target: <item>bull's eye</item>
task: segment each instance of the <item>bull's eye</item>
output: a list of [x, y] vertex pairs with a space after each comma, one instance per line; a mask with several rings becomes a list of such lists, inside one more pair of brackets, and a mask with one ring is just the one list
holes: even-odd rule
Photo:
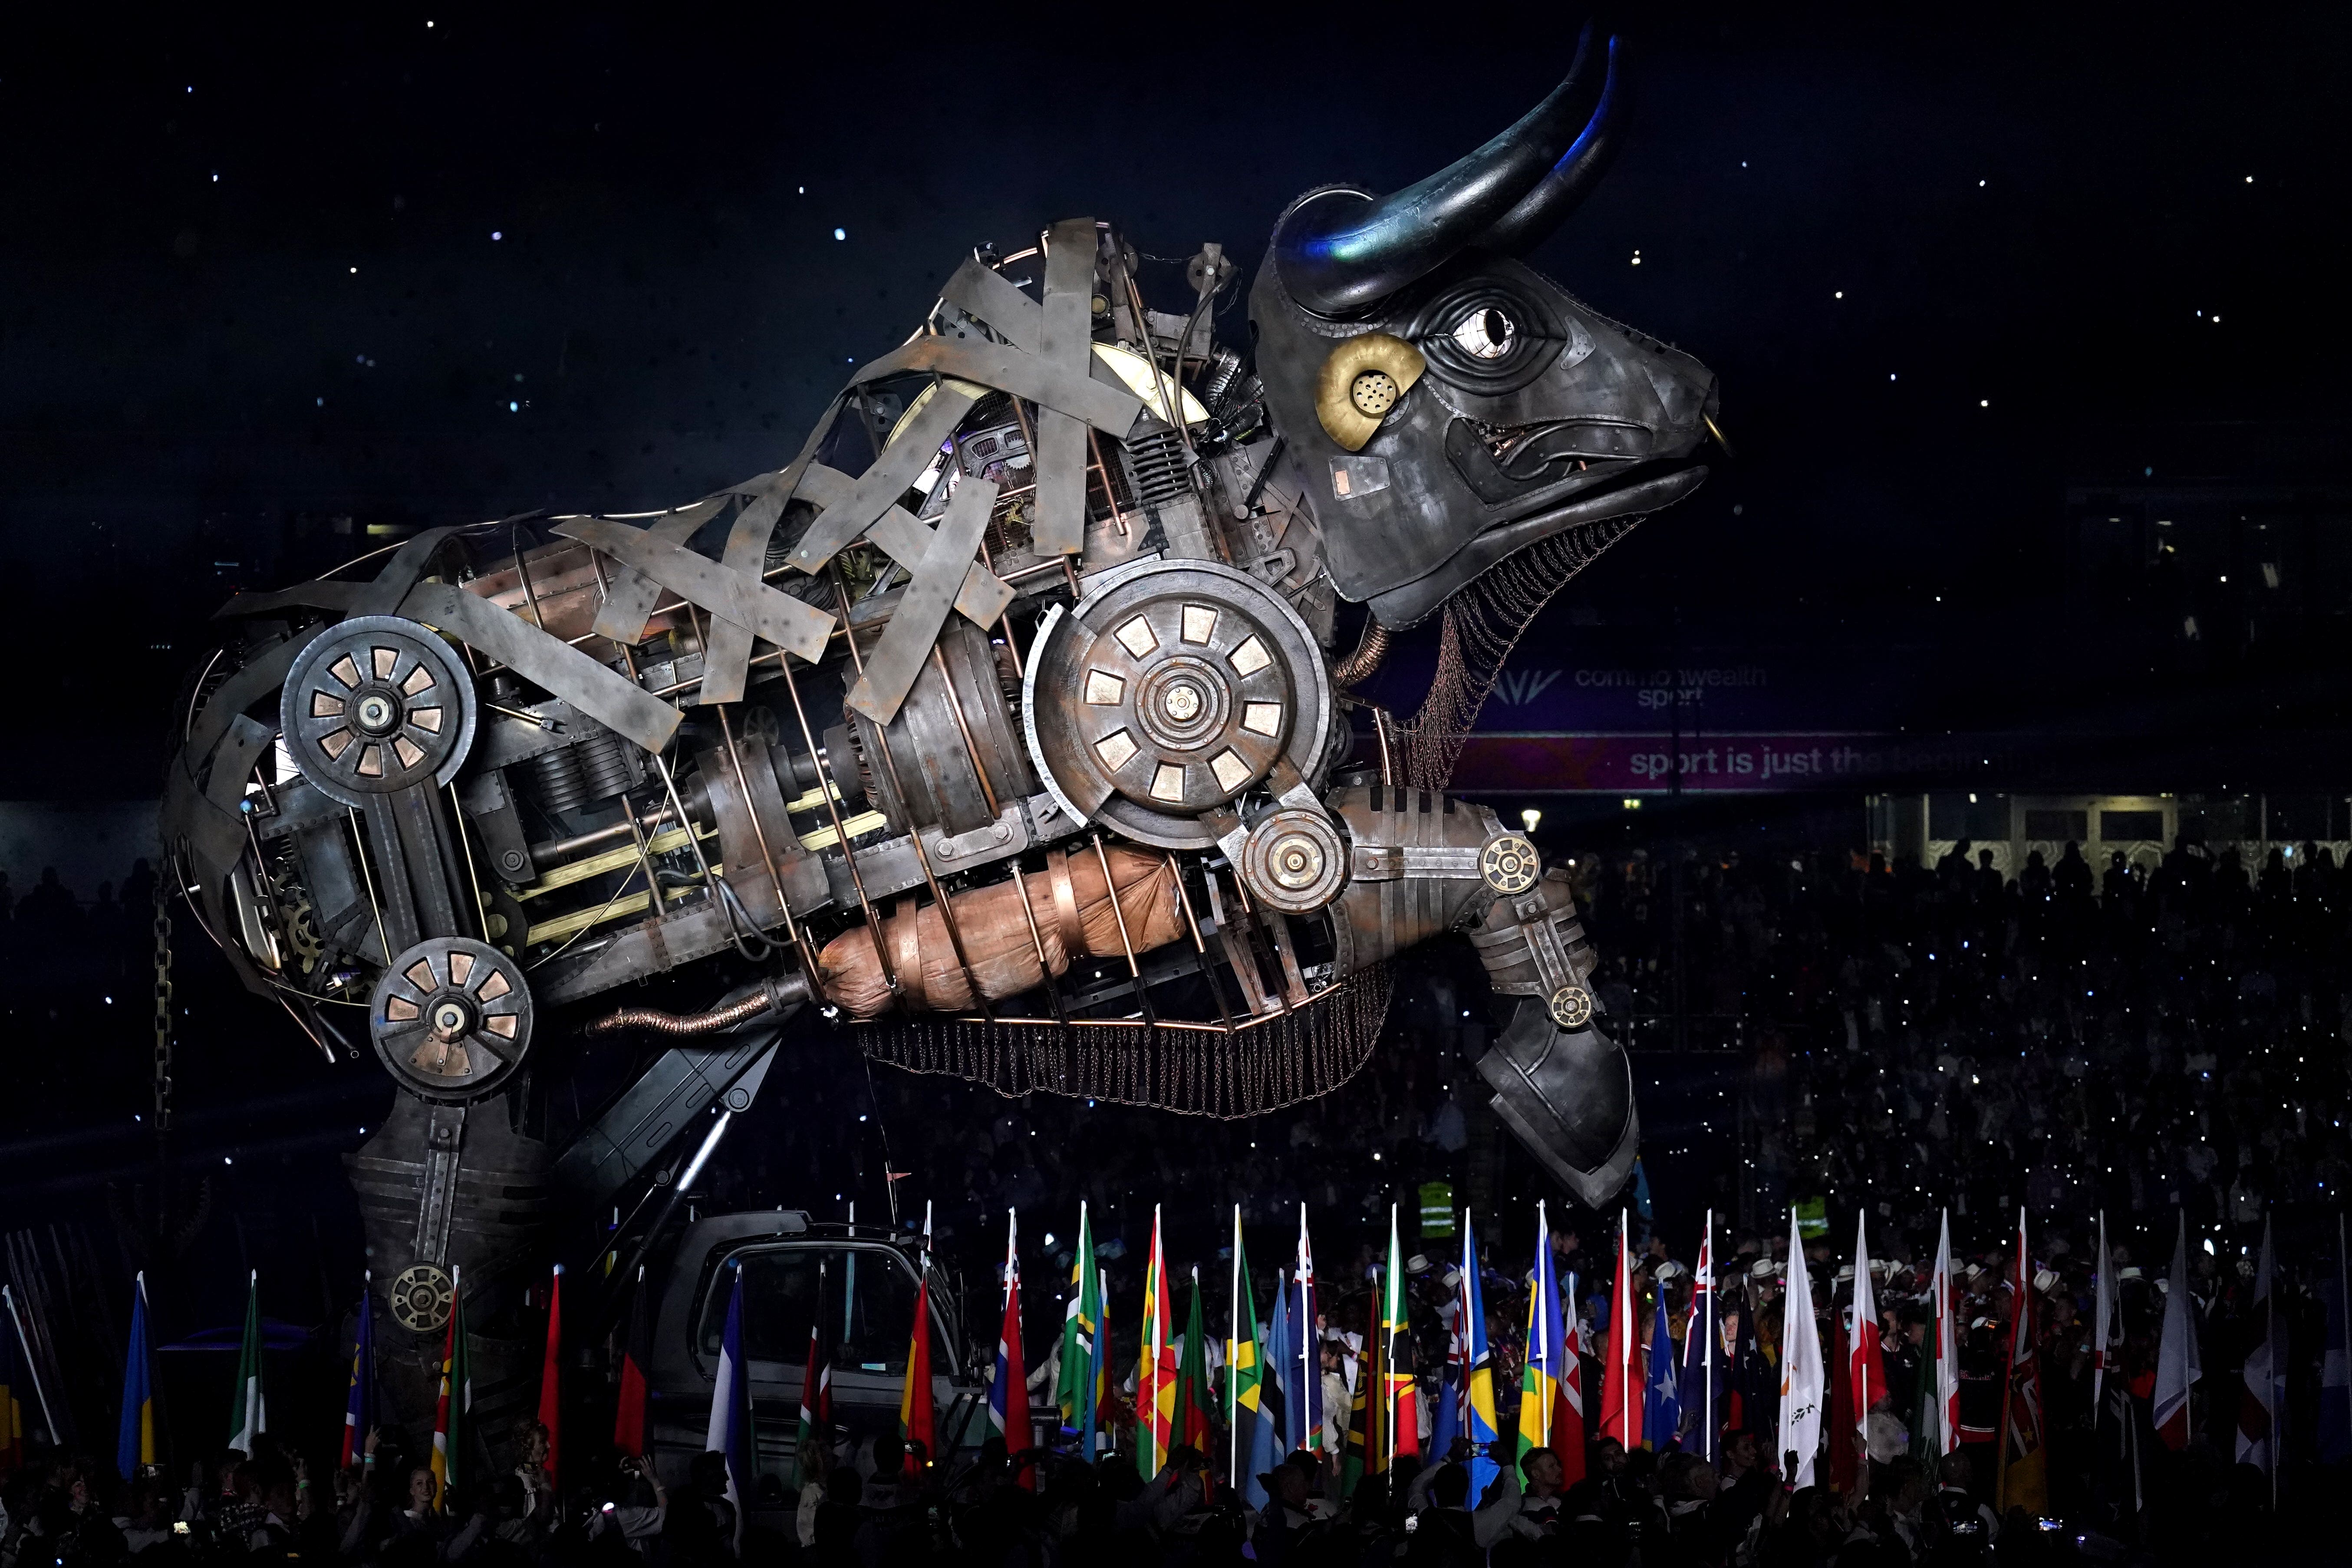
[[1508, 352], [1517, 336], [1517, 327], [1509, 316], [1498, 307], [1489, 306], [1473, 312], [1455, 327], [1450, 334], [1454, 342], [1461, 351], [1475, 359], [1486, 361], [1499, 359]]

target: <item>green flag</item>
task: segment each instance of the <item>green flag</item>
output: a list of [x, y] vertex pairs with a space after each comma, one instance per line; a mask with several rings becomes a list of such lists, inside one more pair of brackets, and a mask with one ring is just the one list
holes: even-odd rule
[[1225, 1409], [1229, 1439], [1229, 1473], [1237, 1488], [1245, 1487], [1241, 1461], [1252, 1443], [1260, 1410], [1264, 1369], [1257, 1338], [1253, 1291], [1244, 1249], [1239, 1205], [1235, 1205], [1233, 1244], [1234, 1263], [1230, 1335], [1226, 1347]]
[[249, 1274], [249, 1290], [233, 1399], [231, 1431], [226, 1446], [254, 1458], [258, 1437], [268, 1430], [262, 1383], [262, 1341], [257, 1290], [257, 1270]]
[[1206, 1344], [1200, 1279], [1197, 1268], [1192, 1271], [1192, 1290], [1178, 1375], [1175, 1406], [1170, 1446], [1189, 1445], [1207, 1454], [1212, 1442], [1210, 1412], [1214, 1408], [1207, 1374]]
[[1081, 1456], [1090, 1463], [1097, 1458], [1095, 1435], [1100, 1416], [1098, 1386], [1106, 1359], [1101, 1347], [1102, 1303], [1100, 1277], [1091, 1238], [1090, 1219], [1082, 1199], [1069, 1297], [1066, 1305], [1057, 1378], [1058, 1398], [1064, 1425], [1079, 1436]]
[[452, 1270], [451, 1312], [445, 1346], [429, 1466], [435, 1480], [435, 1507], [447, 1509], [449, 1489], [460, 1482], [466, 1430], [469, 1424], [472, 1396], [467, 1330], [464, 1318], [461, 1272]]

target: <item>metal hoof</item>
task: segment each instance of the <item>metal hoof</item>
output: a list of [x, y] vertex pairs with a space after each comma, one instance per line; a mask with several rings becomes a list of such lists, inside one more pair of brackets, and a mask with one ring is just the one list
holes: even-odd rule
[[1630, 1176], [1640, 1134], [1630, 1064], [1622, 1049], [1601, 1035], [1596, 1018], [1573, 1032], [1558, 1027], [1541, 999], [1524, 999], [1495, 1046], [1475, 1066], [1496, 1092], [1490, 1106], [1526, 1147], [1577, 1197], [1589, 1205], [1601, 1206], [1617, 1194]]

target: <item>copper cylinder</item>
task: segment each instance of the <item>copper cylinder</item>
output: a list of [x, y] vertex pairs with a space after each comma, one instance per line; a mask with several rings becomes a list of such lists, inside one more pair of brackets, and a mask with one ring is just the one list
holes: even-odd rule
[[[1106, 894], [1101, 868], [1093, 854], [1050, 853], [1045, 869], [952, 895], [953, 911], [971, 973], [989, 1000], [1018, 994], [1066, 972], [1074, 957], [1124, 957], [1119, 920], [1136, 953], [1175, 941], [1184, 931], [1171, 863], [1165, 857], [1114, 847], [1107, 854], [1118, 891], [1117, 910]], [[900, 984], [900, 1000], [909, 1012], [961, 1012], [975, 1005], [936, 904], [920, 904], [909, 894], [884, 919], [882, 934]], [[824, 994], [855, 1019], [870, 1019], [886, 1010], [891, 998], [869, 936], [856, 929], [835, 936], [818, 955]], [[1025, 895], [1030, 908], [1025, 918], [1018, 900]]]

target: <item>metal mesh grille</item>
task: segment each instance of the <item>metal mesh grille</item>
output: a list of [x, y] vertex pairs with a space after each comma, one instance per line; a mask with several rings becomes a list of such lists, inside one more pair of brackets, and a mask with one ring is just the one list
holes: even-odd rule
[[1046, 1092], [1227, 1120], [1256, 1115], [1328, 1093], [1351, 1079], [1366, 1063], [1384, 1023], [1391, 986], [1384, 964], [1353, 976], [1345, 985], [1289, 1013], [1235, 1029], [1134, 1024], [994, 1023], [961, 1019], [864, 1026], [855, 1031], [858, 1045], [871, 1058], [908, 1070], [959, 1077], [1010, 1096]]
[[1567, 582], [1632, 530], [1640, 518], [1621, 518], [1582, 525], [1539, 542], [1494, 565], [1445, 603], [1436, 671], [1425, 700], [1406, 731], [1403, 784], [1414, 789], [1444, 790], [1470, 731], [1504, 663], [1532, 619]]

